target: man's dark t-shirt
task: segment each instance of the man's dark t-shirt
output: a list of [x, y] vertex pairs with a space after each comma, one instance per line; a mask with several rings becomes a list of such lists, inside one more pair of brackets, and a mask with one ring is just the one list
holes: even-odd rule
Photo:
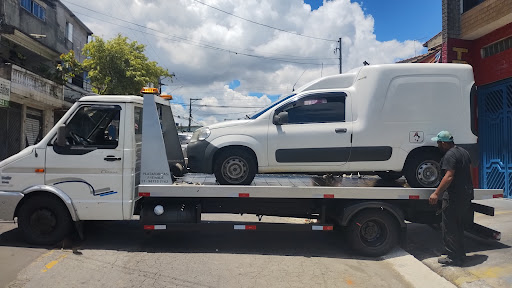
[[445, 174], [447, 170], [455, 170], [454, 178], [450, 185], [447, 189], [443, 196], [443, 198], [458, 202], [468, 202], [474, 199], [474, 194], [470, 168], [471, 160], [469, 154], [465, 149], [455, 146], [446, 152], [441, 161], [441, 168]]

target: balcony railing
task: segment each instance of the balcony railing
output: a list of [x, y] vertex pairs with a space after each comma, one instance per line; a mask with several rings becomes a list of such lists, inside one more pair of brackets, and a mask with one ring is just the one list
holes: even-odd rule
[[48, 97], [59, 100], [64, 100], [64, 95], [63, 86], [56, 83], [31, 72], [15, 65], [11, 65], [12, 67], [11, 78], [11, 85], [14, 90], [20, 90], [19, 94], [32, 95], [37, 96]]

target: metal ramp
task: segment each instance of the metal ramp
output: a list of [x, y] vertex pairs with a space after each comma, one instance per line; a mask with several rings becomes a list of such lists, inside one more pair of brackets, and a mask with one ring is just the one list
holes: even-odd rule
[[504, 189], [504, 197], [512, 198], [512, 79], [508, 79], [480, 87], [478, 92], [479, 126], [479, 134], [481, 169], [480, 178], [481, 188], [486, 189]]

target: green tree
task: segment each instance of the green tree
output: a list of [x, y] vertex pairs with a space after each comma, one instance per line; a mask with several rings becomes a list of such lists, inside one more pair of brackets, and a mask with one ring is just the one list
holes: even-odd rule
[[[156, 62], [148, 60], [144, 53], [145, 45], [135, 42], [137, 41], [129, 42], [127, 37], [124, 37], [119, 34], [114, 38], [105, 42], [101, 37], [94, 36], [92, 41], [84, 45], [82, 51], [83, 55], [87, 57], [83, 62], [79, 68], [88, 71], [88, 76], [91, 81], [94, 92], [103, 95], [107, 94], [118, 95], [138, 95], [142, 87], [150, 83], [158, 84], [161, 76], [172, 78], [174, 75], [168, 72], [168, 70], [158, 66]], [[70, 69], [74, 75], [78, 66], [69, 59], [74, 60], [74, 57], [69, 57], [68, 53], [61, 57], [64, 63], [62, 66], [66, 67], [71, 62], [74, 66]]]
[[70, 50], [67, 54], [62, 54], [60, 55], [61, 63], [57, 65], [57, 72], [60, 79], [65, 81], [66, 80], [75, 77], [75, 75], [79, 74], [84, 71], [83, 70], [83, 66], [76, 60], [74, 51]]

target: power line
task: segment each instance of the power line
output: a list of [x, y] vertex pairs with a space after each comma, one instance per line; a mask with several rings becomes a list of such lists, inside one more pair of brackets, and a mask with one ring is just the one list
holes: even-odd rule
[[248, 19], [239, 16], [223, 10], [219, 8], [212, 6], [200, 1], [196, 0], [193, 0], [196, 2], [216, 10], [221, 12], [232, 16], [249, 22], [258, 25], [272, 29], [287, 33], [292, 34], [303, 37], [319, 40], [327, 41], [332, 42], [336, 42], [336, 40], [329, 39], [311, 36], [301, 34], [274, 27], [269, 25], [264, 24]]
[[[260, 55], [250, 54], [223, 48], [194, 41], [184, 37], [164, 33], [158, 30], [139, 24], [128, 21], [123, 19], [108, 15], [80, 5], [64, 0], [63, 1], [98, 14], [102, 15], [127, 23], [143, 28], [168, 36], [164, 37], [143, 31], [133, 29], [133, 28], [110, 22], [93, 16], [78, 12], [73, 12], [78, 14], [110, 24], [126, 28], [131, 30], [161, 38], [194, 46], [204, 48], [215, 50], [223, 52], [232, 53], [239, 55], [256, 58], [289, 63], [305, 65], [310, 65], [321, 66], [321, 63], [300, 62], [289, 60], [290, 58], [281, 58], [269, 57]], [[336, 59], [338, 58], [304, 58], [304, 60], [315, 60]], [[291, 58], [292, 59], [300, 59], [299, 56], [291, 56], [296, 58]], [[334, 66], [338, 64], [322, 64], [325, 65]]]

